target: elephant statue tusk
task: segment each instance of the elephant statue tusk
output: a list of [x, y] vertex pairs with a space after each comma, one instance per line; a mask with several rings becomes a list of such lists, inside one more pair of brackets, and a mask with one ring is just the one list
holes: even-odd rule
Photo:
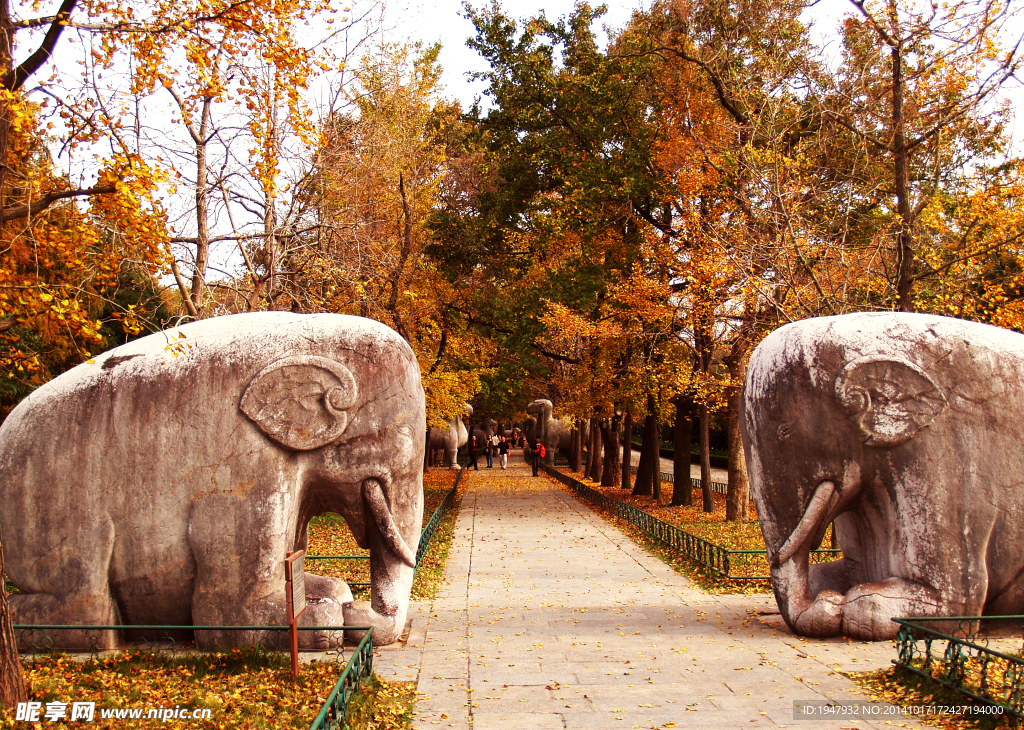
[[836, 491], [834, 482], [826, 480], [819, 484], [806, 510], [799, 523], [780, 550], [777, 557], [777, 565], [783, 565], [805, 546], [808, 541], [819, 529], [826, 514], [830, 507], [831, 499]]
[[377, 526], [391, 550], [409, 567], [416, 568], [415, 554], [410, 549], [402, 537], [394, 523], [392, 515], [379, 480], [370, 478], [363, 481], [363, 496], [369, 511], [372, 515]]

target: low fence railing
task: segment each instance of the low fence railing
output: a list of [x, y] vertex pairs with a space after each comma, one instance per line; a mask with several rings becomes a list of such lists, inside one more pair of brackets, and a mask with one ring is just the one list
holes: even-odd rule
[[416, 557], [417, 567], [429, 548], [435, 533], [443, 518], [446, 511], [454, 506], [457, 496], [459, 484], [466, 471], [466, 467], [462, 467], [456, 476], [454, 484], [440, 504], [435, 510], [427, 524], [422, 530]]
[[[591, 503], [609, 511], [633, 525], [672, 549], [724, 578], [741, 581], [770, 579], [768, 574], [755, 574], [756, 569], [767, 570], [767, 550], [732, 550], [718, 545], [690, 533], [643, 511], [634, 506], [606, 495], [555, 469], [545, 466], [545, 472]], [[841, 551], [836, 549], [822, 549], [811, 552], [812, 561], [821, 562], [841, 556]]]
[[368, 631], [359, 643], [345, 667], [338, 681], [311, 725], [309, 730], [337, 730], [345, 727], [348, 707], [353, 695], [361, 688], [363, 682], [369, 678], [372, 673], [373, 657], [372, 631]]
[[[416, 557], [417, 567], [429, 548], [434, 536], [446, 512], [454, 506], [457, 498], [459, 484], [466, 471], [466, 467], [464, 465], [458, 472], [454, 483], [421, 531]], [[305, 561], [333, 561], [346, 560], [369, 561], [369, 555], [306, 555]], [[353, 588], [368, 588], [371, 583], [347, 581], [348, 585]]]
[[[139, 635], [136, 639], [127, 641], [130, 649], [154, 653], [159, 652], [173, 654], [186, 649], [185, 643], [190, 643], [197, 638], [215, 645], [222, 645], [229, 634], [243, 632], [251, 635], [244, 637], [244, 644], [269, 651], [289, 649], [289, 625], [210, 625], [62, 624], [14, 624], [15, 637], [21, 654], [44, 655], [54, 651], [57, 643], [67, 644], [69, 639], [80, 642], [82, 651], [90, 653], [90, 659], [97, 659], [103, 651], [104, 635], [110, 632], [127, 632]], [[344, 631], [370, 631], [370, 626], [297, 626], [299, 632], [317, 631], [324, 634], [317, 639], [317, 647], [307, 651], [323, 652], [333, 656], [335, 661], [344, 661]]]
[[[710, 482], [712, 492], [718, 494], [723, 495], [727, 495], [727, 484], [714, 481]], [[674, 474], [670, 473], [661, 472], [660, 477], [662, 482], [674, 483]], [[695, 490], [701, 491], [703, 483], [702, 479], [698, 478], [690, 478], [691, 484]], [[631, 474], [638, 474], [638, 466], [630, 465]]]
[[1010, 628], [1014, 630], [1014, 641], [1024, 636], [1024, 615], [1009, 616], [959, 617], [910, 617], [893, 619], [899, 626], [896, 642], [898, 657], [892, 664], [934, 681], [982, 704], [990, 713], [971, 712], [972, 716], [986, 714], [1007, 716], [1016, 728], [1024, 716], [1024, 645], [1017, 655], [994, 649], [990, 645], [993, 633]]

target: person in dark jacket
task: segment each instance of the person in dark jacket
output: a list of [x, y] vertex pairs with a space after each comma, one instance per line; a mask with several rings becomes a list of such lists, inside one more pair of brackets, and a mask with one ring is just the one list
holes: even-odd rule
[[532, 453], [532, 468], [533, 476], [539, 476], [539, 469], [542, 456], [543, 446], [539, 438], [533, 438]]
[[469, 460], [467, 466], [467, 470], [470, 466], [476, 470], [480, 470], [477, 464], [477, 448], [476, 437], [471, 434], [469, 438], [468, 448]]
[[506, 470], [508, 462], [508, 458], [510, 447], [510, 439], [503, 437], [499, 437], [499, 444], [498, 446], [500, 458], [500, 465], [502, 470]]

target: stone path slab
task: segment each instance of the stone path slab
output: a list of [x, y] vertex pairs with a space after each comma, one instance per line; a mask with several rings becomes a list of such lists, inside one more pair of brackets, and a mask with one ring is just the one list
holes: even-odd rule
[[486, 470], [472, 474], [458, 520], [441, 594], [430, 606], [416, 604], [408, 641], [381, 651], [374, 665], [382, 676], [419, 682], [415, 729], [526, 730], [552, 728], [817, 728], [922, 727], [908, 718], [822, 721], [793, 719], [794, 700], [867, 701], [839, 671], [887, 668], [895, 654], [892, 644], [802, 639], [791, 635], [782, 623], [772, 596], [706, 595], [545, 477], [532, 478], [526, 465], [512, 464], [508, 471]]

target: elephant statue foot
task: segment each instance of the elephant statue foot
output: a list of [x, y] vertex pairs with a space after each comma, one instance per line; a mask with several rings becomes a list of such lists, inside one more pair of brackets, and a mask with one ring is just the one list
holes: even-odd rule
[[808, 567], [808, 555], [794, 555], [783, 566], [772, 570], [773, 582], [777, 583], [776, 595], [784, 616], [796, 634], [811, 637], [827, 637], [841, 634], [851, 638], [863, 640], [889, 640], [895, 637], [900, 627], [890, 619], [897, 616], [935, 615], [940, 604], [937, 592], [932, 588], [902, 579], [892, 578], [875, 583], [862, 583], [846, 590], [844, 586], [848, 559]]
[[[352, 603], [353, 599], [350, 587], [344, 580], [305, 573], [306, 608], [298, 619], [298, 626], [335, 626], [342, 625], [344, 621], [344, 607]], [[298, 631], [298, 645], [300, 649], [322, 651], [337, 648], [344, 637], [333, 635], [325, 635], [320, 632]]]
[[851, 589], [844, 597], [842, 619], [842, 635], [863, 640], [890, 640], [896, 637], [899, 626], [890, 619], [895, 617], [938, 615], [941, 609], [950, 608], [956, 612], [956, 607], [944, 607], [937, 592], [932, 588], [900, 578], [890, 578], [879, 582], [861, 584]]

